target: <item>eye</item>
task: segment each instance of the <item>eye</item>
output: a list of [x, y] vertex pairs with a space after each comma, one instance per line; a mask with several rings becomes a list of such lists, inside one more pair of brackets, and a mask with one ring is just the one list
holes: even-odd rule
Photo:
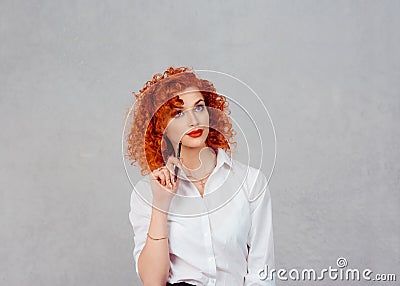
[[205, 107], [204, 105], [197, 105], [196, 108], [197, 111], [203, 111]]
[[178, 110], [175, 116], [176, 117], [180, 117], [184, 114], [183, 113], [180, 109], [179, 112]]

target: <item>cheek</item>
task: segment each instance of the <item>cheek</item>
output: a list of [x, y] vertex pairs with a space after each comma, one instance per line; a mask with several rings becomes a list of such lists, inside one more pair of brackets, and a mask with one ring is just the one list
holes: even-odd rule
[[208, 112], [205, 112], [201, 113], [199, 117], [198, 117], [202, 123], [206, 123], [208, 126], [209, 120], [209, 116]]
[[168, 126], [167, 131], [169, 136], [178, 137], [182, 134], [186, 132], [186, 127], [183, 121], [179, 120], [172, 120]]

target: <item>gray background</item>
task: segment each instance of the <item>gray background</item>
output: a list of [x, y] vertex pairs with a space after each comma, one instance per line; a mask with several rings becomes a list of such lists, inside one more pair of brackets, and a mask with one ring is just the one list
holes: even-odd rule
[[[278, 142], [277, 164], [270, 183], [273, 200], [275, 251], [277, 268], [293, 269], [336, 267], [337, 257], [346, 257], [351, 268], [369, 268], [376, 273], [395, 273], [400, 280], [400, 235], [399, 155], [400, 131], [397, 125], [400, 119], [399, 77], [400, 1], [165, 1], [155, 2], [133, 1], [2, 1], [0, 5], [1, 82], [0, 87], [0, 159], [0, 285], [140, 285], [134, 269], [132, 231], [128, 218], [131, 187], [124, 173], [121, 152], [121, 135], [125, 114], [134, 100], [130, 92], [137, 91], [153, 74], [171, 66], [189, 65], [195, 68], [222, 71], [236, 76], [260, 93], [274, 121]], [[325, 280], [317, 285], [339, 285], [364, 284]], [[278, 281], [277, 285], [307, 285], [311, 282]]]

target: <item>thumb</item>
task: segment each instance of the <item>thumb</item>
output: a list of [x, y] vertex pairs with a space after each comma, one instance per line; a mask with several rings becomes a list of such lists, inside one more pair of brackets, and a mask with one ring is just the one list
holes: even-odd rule
[[169, 157], [166, 165], [170, 172], [174, 174], [175, 170], [175, 167], [178, 167], [178, 169], [182, 169], [183, 168], [182, 164], [178, 158], [172, 156], [170, 157]]

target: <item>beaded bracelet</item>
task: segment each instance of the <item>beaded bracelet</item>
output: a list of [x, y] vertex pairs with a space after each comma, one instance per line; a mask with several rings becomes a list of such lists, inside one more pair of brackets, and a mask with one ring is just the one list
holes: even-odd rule
[[147, 232], [147, 235], [150, 239], [155, 240], [161, 240], [169, 238], [167, 237], [157, 238], [153, 237]]

